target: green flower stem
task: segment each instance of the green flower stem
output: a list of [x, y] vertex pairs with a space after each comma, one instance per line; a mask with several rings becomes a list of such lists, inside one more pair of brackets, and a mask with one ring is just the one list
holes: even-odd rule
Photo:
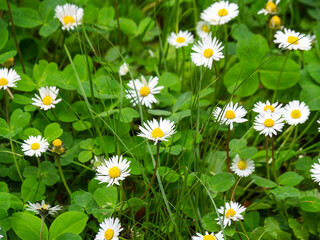
[[122, 181], [120, 184], [121, 195], [122, 193], [121, 197], [122, 195], [122, 204], [119, 210], [118, 209], [119, 213], [122, 209], [125, 203], [125, 195], [124, 190], [122, 185]]
[[121, 54], [122, 51], [122, 46], [121, 41], [122, 43], [121, 35], [120, 24], [118, 11], [117, 6], [116, 0], [113, 0], [113, 1], [115, 12], [117, 23], [118, 30], [119, 46], [119, 50]]
[[234, 225], [235, 225], [236, 231], [240, 239], [241, 240], [242, 240], [241, 236], [238, 229], [235, 221], [233, 221]]
[[235, 186], [232, 192], [231, 199], [230, 197], [230, 202], [231, 202], [234, 196], [234, 195], [236, 188], [238, 185], [242, 177], [240, 177], [235, 185]]
[[39, 157], [37, 157], [38, 169], [38, 177], [40, 181], [41, 170], [40, 167], [40, 161]]
[[41, 216], [41, 223], [40, 236], [40, 240], [42, 240], [43, 230], [43, 229], [45, 218], [44, 216]]
[[60, 155], [55, 155], [55, 159], [57, 163], [60, 176], [65, 187], [69, 195], [71, 196], [71, 192], [65, 179], [62, 169], [60, 159]]
[[248, 239], [249, 239], [248, 236], [248, 235], [241, 221], [239, 221], [239, 225], [240, 224], [242, 230]]
[[229, 149], [230, 135], [230, 125], [228, 126], [227, 141], [227, 154], [226, 152], [227, 156], [227, 167], [229, 173], [230, 171], [230, 166], [229, 153]]
[[279, 85], [282, 75], [285, 66], [290, 54], [290, 53], [289, 49], [286, 54], [286, 56], [284, 62], [282, 66], [281, 71], [279, 75], [279, 77], [276, 84], [276, 88], [274, 92], [273, 99], [272, 97], [272, 101], [273, 103], [276, 99], [276, 96], [278, 91]]
[[268, 161], [269, 163], [268, 150], [268, 138], [270, 137], [266, 136], [266, 171], [267, 177], [270, 181], [270, 174], [269, 165]]
[[276, 172], [275, 164], [274, 151], [274, 139], [272, 136], [271, 140], [272, 150], [272, 164], [274, 177], [275, 181], [277, 184], [278, 186], [278, 180]]

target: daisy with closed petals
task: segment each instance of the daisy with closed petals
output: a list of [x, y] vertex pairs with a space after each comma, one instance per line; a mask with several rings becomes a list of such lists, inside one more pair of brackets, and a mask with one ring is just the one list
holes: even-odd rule
[[131, 102], [134, 106], [138, 104], [139, 100], [143, 106], [144, 105], [149, 108], [152, 108], [152, 103], [156, 103], [159, 102], [155, 99], [154, 95], [160, 93], [160, 90], [164, 88], [163, 86], [157, 86], [158, 82], [158, 77], [150, 77], [148, 83], [143, 75], [142, 77], [141, 75], [141, 81], [138, 79], [134, 80], [134, 81], [130, 80], [128, 84], [127, 84], [130, 89], [126, 91], [126, 98], [131, 100]]
[[119, 70], [119, 74], [122, 76], [126, 75], [128, 73], [129, 69], [127, 64], [125, 63], [124, 63], [120, 66]]
[[294, 50], [310, 50], [312, 41], [311, 41], [310, 37], [295, 31], [288, 29], [284, 28], [284, 32], [280, 31], [276, 31], [274, 43], [279, 44], [279, 48], [283, 49]]
[[224, 239], [223, 235], [221, 231], [215, 234], [213, 233], [208, 233], [206, 230], [205, 235], [199, 234], [201, 233], [196, 233], [196, 235], [194, 236], [192, 236], [192, 240], [224, 240]]
[[[317, 163], [315, 163], [311, 166], [313, 167], [310, 169], [312, 179], [320, 185], [320, 164]], [[320, 159], [318, 159], [319, 163], [320, 163]]]
[[234, 158], [230, 169], [236, 174], [240, 177], [246, 177], [250, 175], [251, 175], [255, 168], [254, 162], [253, 161], [249, 159], [245, 160], [240, 159], [239, 155], [237, 154]]
[[106, 219], [100, 224], [100, 228], [98, 233], [95, 238], [95, 240], [119, 240], [119, 237], [118, 237], [120, 233], [123, 229], [121, 226], [120, 222], [118, 218], [113, 218], [111, 217]]
[[52, 215], [56, 214], [57, 212], [58, 211], [62, 209], [61, 206], [57, 205], [53, 207], [52, 208], [50, 204], [46, 204], [44, 200], [42, 200], [41, 204], [37, 203], [33, 203], [29, 202], [28, 203], [26, 206], [26, 210], [35, 212], [35, 213], [45, 217], [46, 216], [49, 214]]
[[196, 66], [201, 66], [208, 67], [210, 70], [214, 61], [218, 61], [222, 58], [224, 58], [223, 53], [221, 52], [224, 47], [223, 47], [221, 42], [220, 42], [215, 38], [212, 39], [209, 35], [208, 37], [203, 38], [193, 45], [192, 50], [196, 52], [191, 52], [191, 58], [193, 62]]
[[276, 15], [272, 17], [269, 22], [268, 25], [270, 29], [281, 29], [284, 27], [281, 24], [281, 20], [279, 16]]
[[33, 156], [40, 157], [41, 155], [41, 153], [46, 152], [49, 146], [49, 144], [46, 139], [42, 138], [42, 136], [40, 135], [38, 136], [30, 136], [27, 140], [26, 139], [22, 145], [22, 150], [26, 156]]
[[160, 141], [168, 141], [167, 137], [168, 138], [175, 133], [175, 127], [174, 122], [170, 122], [170, 120], [168, 120], [160, 118], [160, 119], [159, 123], [155, 118], [151, 121], [148, 120], [147, 123], [144, 123], [144, 126], [138, 126], [142, 133], [138, 133], [138, 136], [143, 137], [150, 140], [155, 141], [155, 145], [156, 144]]
[[276, 135], [277, 135], [277, 133], [282, 131], [282, 128], [284, 125], [281, 113], [278, 113], [272, 114], [270, 110], [267, 111], [267, 112], [259, 114], [255, 118], [254, 124], [254, 128], [256, 131], [260, 131], [260, 134], [264, 134], [266, 136], [272, 137]]
[[269, 111], [274, 114], [281, 113], [282, 113], [283, 109], [281, 108], [282, 104], [278, 104], [278, 102], [276, 102], [272, 104], [267, 100], [266, 103], [264, 103], [260, 101], [254, 104], [254, 106], [253, 111], [260, 114], [266, 113], [269, 109]]
[[193, 35], [190, 32], [186, 31], [181, 31], [181, 29], [178, 33], [172, 32], [168, 38], [167, 40], [169, 44], [177, 48], [188, 46], [188, 44], [193, 43], [194, 39]]
[[32, 98], [33, 102], [32, 104], [39, 107], [45, 111], [51, 109], [51, 108], [55, 108], [55, 104], [59, 103], [62, 100], [60, 99], [56, 99], [58, 95], [59, 91], [59, 89], [53, 86], [51, 87], [46, 86], [48, 87], [41, 87], [39, 90], [39, 92], [40, 96], [36, 94], [35, 93], [36, 98]]
[[276, 14], [278, 12], [277, 5], [279, 4], [280, 0], [276, 0], [274, 3], [273, 0], [268, 0], [267, 4], [266, 4], [265, 8], [264, 8], [259, 11], [258, 10], [258, 14], [265, 14], [263, 15], [272, 14]]
[[196, 26], [196, 32], [200, 38], [211, 37], [210, 26], [210, 24], [206, 22], [202, 21], [199, 21]]
[[81, 25], [83, 16], [84, 13], [82, 8], [80, 8], [77, 6], [76, 5], [67, 3], [62, 6], [58, 5], [55, 9], [55, 18], [59, 19], [62, 25], [62, 29], [65, 30], [72, 30], [79, 25]]
[[221, 215], [219, 220], [219, 218], [216, 218], [218, 224], [220, 224], [220, 218], [224, 225], [224, 227], [229, 226], [230, 226], [232, 221], [239, 221], [244, 219], [241, 213], [245, 211], [246, 208], [240, 205], [239, 203], [231, 201], [230, 203], [228, 202], [225, 203], [225, 207], [221, 206], [221, 208], [217, 210], [222, 216]]
[[212, 25], [222, 25], [228, 22], [237, 17], [239, 12], [238, 7], [238, 5], [234, 3], [230, 3], [227, 1], [221, 1], [219, 2], [213, 3], [210, 7], [204, 10], [201, 14], [201, 19], [211, 24]]
[[130, 175], [130, 169], [128, 169], [130, 166], [130, 162], [121, 156], [120, 157], [116, 156], [114, 156], [109, 158], [109, 160], [104, 160], [104, 162], [102, 162], [102, 165], [98, 166], [96, 170], [97, 171], [97, 175], [96, 179], [102, 183], [108, 183], [108, 187], [114, 184], [119, 185], [120, 185], [119, 181], [123, 181], [126, 177]]
[[6, 90], [13, 87], [16, 87], [16, 82], [20, 80], [21, 80], [21, 78], [20, 76], [15, 70], [11, 69], [10, 70], [6, 68], [2, 68], [1, 70], [0, 68], [0, 90], [2, 89]]
[[237, 102], [234, 106], [233, 102], [231, 102], [228, 104], [222, 109], [219, 107], [216, 108], [213, 112], [213, 114], [217, 121], [221, 124], [231, 125], [230, 126], [230, 130], [234, 129], [233, 128], [233, 123], [242, 123], [247, 121], [248, 120], [243, 117], [245, 116], [247, 112], [242, 106], [238, 106], [238, 104]]
[[296, 100], [289, 102], [284, 108], [283, 117], [286, 122], [290, 125], [295, 125], [304, 123], [308, 118], [310, 113], [310, 111], [307, 105], [303, 102], [300, 103], [298, 100]]

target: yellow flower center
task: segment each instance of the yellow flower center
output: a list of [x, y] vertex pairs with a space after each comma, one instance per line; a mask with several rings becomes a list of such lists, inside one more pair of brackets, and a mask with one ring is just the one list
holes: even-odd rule
[[287, 42], [288, 40], [288, 43], [297, 45], [298, 43], [298, 38], [293, 36], [289, 36]]
[[203, 53], [204, 57], [209, 58], [213, 55], [213, 50], [209, 48], [207, 49], [205, 49]]
[[214, 236], [210, 235], [204, 235], [203, 240], [216, 240], [216, 238]]
[[50, 105], [52, 101], [51, 102], [51, 97], [49, 96], [47, 96], [42, 99], [44, 105]]
[[178, 37], [176, 40], [177, 43], [181, 43], [185, 42], [185, 38], [182, 37]]
[[8, 84], [8, 83], [7, 79], [2, 77], [0, 80], [0, 86], [4, 86]]
[[218, 15], [221, 17], [228, 15], [228, 11], [224, 8], [223, 8], [218, 11]]
[[140, 91], [140, 95], [144, 97], [148, 95], [150, 93], [150, 89], [146, 86], [145, 86], [141, 88]]
[[268, 109], [272, 112], [274, 112], [274, 107], [271, 105], [267, 105], [264, 107], [264, 111], [267, 111]]
[[275, 27], [279, 27], [281, 25], [281, 21], [280, 17], [276, 16], [273, 16], [270, 20], [270, 24], [274, 26]]
[[71, 16], [66, 16], [63, 18], [65, 25], [71, 24], [75, 22], [75, 19]]
[[276, 6], [273, 2], [269, 1], [266, 6], [266, 10], [269, 12], [276, 12]]
[[40, 144], [38, 143], [34, 143], [31, 145], [31, 149], [34, 150], [38, 150], [40, 148]]
[[247, 163], [244, 161], [239, 161], [238, 166], [239, 169], [244, 170], [247, 168]]
[[62, 143], [63, 142], [59, 139], [55, 139], [52, 143], [54, 147], [61, 147]]
[[266, 119], [264, 122], [264, 124], [266, 127], [270, 127], [274, 126], [274, 120], [269, 118], [270, 119]]
[[209, 32], [210, 29], [209, 26], [205, 25], [203, 25], [202, 30], [205, 32]]
[[164, 135], [163, 131], [159, 128], [158, 127], [156, 128], [152, 131], [152, 137], [156, 139], [156, 138], [160, 138], [164, 136]]
[[291, 117], [295, 119], [297, 119], [301, 117], [301, 113], [300, 110], [293, 110], [291, 113]]
[[227, 210], [227, 212], [225, 214], [226, 218], [228, 218], [232, 217], [236, 214], [235, 210], [234, 210], [230, 208], [231, 209]]
[[113, 238], [114, 234], [114, 233], [113, 229], [107, 229], [105, 232], [104, 236], [106, 240], [111, 240]]
[[40, 207], [40, 210], [45, 209], [49, 206], [46, 204], [43, 205], [45, 206]]
[[231, 110], [227, 110], [225, 114], [225, 118], [230, 119], [234, 119], [235, 117], [235, 112]]
[[109, 176], [112, 178], [116, 178], [120, 176], [120, 169], [118, 167], [114, 166], [115, 167], [110, 168], [109, 172]]

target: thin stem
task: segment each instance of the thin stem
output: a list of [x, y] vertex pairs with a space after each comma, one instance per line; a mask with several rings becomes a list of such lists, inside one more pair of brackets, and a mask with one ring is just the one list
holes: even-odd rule
[[60, 155], [57, 155], [56, 153], [55, 158], [55, 159], [57, 162], [59, 173], [63, 183], [69, 195], [71, 196], [71, 192], [68, 186], [63, 173], [60, 160]]
[[241, 227], [242, 230], [247, 237], [248, 235], [241, 221], [239, 221], [239, 223]]
[[160, 142], [158, 142], [157, 145], [157, 152], [155, 165], [154, 172], [152, 176], [151, 180], [147, 188], [143, 194], [140, 198], [141, 200], [145, 197], [152, 185], [155, 179], [157, 171], [159, 158]]
[[38, 176], [40, 182], [41, 169], [40, 168], [40, 161], [39, 157], [37, 157], [38, 169]]
[[230, 202], [230, 204], [232, 200], [235, 192], [236, 188], [238, 185], [242, 177], [240, 177], [237, 182], [234, 188], [231, 196]]
[[41, 223], [40, 236], [40, 240], [42, 240], [43, 230], [43, 229], [45, 218], [44, 216], [41, 216]]
[[272, 97], [272, 102], [275, 102], [276, 96], [278, 91], [279, 85], [282, 75], [283, 71], [289, 56], [290, 52], [291, 51], [287, 51], [287, 52], [284, 63], [283, 63], [280, 74], [279, 73], [279, 77], [276, 84], [276, 88], [274, 92], [273, 99]]
[[121, 181], [120, 188], [122, 196], [122, 204], [119, 210], [118, 209], [119, 213], [122, 209], [125, 203], [125, 194], [123, 188], [122, 183]]
[[118, 13], [116, 0], [113, 0], [113, 2], [115, 10], [116, 17], [118, 30], [119, 43], [119, 47], [120, 53], [122, 52], [121, 37], [121, 32], [120, 28], [119, 15]]
[[237, 227], [236, 222], [233, 222], [235, 226], [236, 230], [237, 233], [240, 239], [241, 240], [242, 240], [241, 236]]
[[9, 88], [7, 88], [7, 92], [11, 99], [15, 98], [14, 97]]
[[267, 135], [266, 137], [266, 169], [267, 177], [270, 181], [270, 173], [269, 166], [268, 161], [269, 163], [268, 150], [268, 141], [269, 137]]
[[287, 210], [286, 204], [285, 200], [281, 200], [282, 204], [283, 204], [283, 208], [285, 216], [287, 221], [289, 220], [289, 216]]
[[228, 172], [230, 172], [230, 168], [229, 155], [229, 149], [230, 135], [230, 125], [228, 126], [227, 141], [227, 166]]
[[272, 148], [272, 160], [273, 172], [275, 181], [278, 185], [278, 181], [276, 171], [275, 165], [274, 150], [274, 139], [272, 136], [271, 140]]

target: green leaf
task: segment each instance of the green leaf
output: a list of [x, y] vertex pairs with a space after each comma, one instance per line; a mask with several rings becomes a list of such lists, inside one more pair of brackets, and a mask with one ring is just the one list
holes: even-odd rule
[[290, 197], [295, 197], [299, 195], [299, 190], [291, 186], [277, 186], [277, 187], [269, 191], [275, 195], [275, 196], [281, 200], [283, 200]]
[[168, 72], [166, 72], [162, 74], [159, 79], [159, 83], [158, 86], [165, 86], [163, 87], [168, 88], [173, 91], [180, 92], [181, 88], [181, 82], [179, 78], [176, 74]]
[[119, 20], [120, 24], [120, 28], [125, 34], [129, 35], [133, 35], [137, 33], [137, 26], [135, 22], [131, 19], [125, 18], [120, 18]]
[[97, 20], [98, 24], [105, 25], [103, 26], [108, 26], [110, 24], [114, 17], [115, 13], [115, 11], [113, 7], [104, 7], [99, 10], [99, 11]]
[[115, 150], [115, 144], [114, 137], [110, 136], [100, 136], [102, 137], [97, 137], [95, 140], [95, 144], [101, 148], [101, 149], [106, 151], [106, 153], [113, 153]]
[[81, 151], [78, 156], [79, 161], [83, 163], [88, 161], [93, 158], [93, 156], [92, 151], [88, 151], [84, 150], [86, 151]]
[[192, 92], [186, 92], [184, 93], [178, 98], [176, 102], [173, 106], [172, 108], [172, 112], [176, 112], [178, 110], [182, 108], [182, 106], [183, 106], [191, 101], [192, 97]]
[[311, 85], [313, 86], [310, 86], [303, 88], [300, 94], [300, 100], [305, 102], [308, 107], [313, 111], [316, 110], [320, 110], [320, 86], [316, 85]]
[[11, 130], [10, 129], [7, 123], [4, 119], [0, 118], [0, 135], [6, 137], [12, 136]]
[[297, 170], [303, 170], [301, 171], [310, 170], [311, 168], [312, 163], [313, 165], [313, 160], [309, 157], [301, 157], [303, 158], [299, 158], [295, 165]]
[[82, 238], [80, 236], [70, 232], [66, 232], [62, 234], [57, 237], [56, 240], [81, 240]]
[[93, 197], [91, 193], [87, 192], [82, 192], [84, 193], [77, 194], [74, 198], [74, 202], [78, 205], [84, 208], [86, 208], [89, 204], [91, 200], [92, 202]]
[[260, 217], [260, 215], [258, 211], [251, 211], [253, 212], [248, 212], [245, 217], [244, 222], [244, 226], [245, 224], [246, 228], [251, 230], [251, 231], [258, 227], [259, 227]]
[[148, 109], [148, 113], [151, 115], [158, 116], [170, 116], [172, 113], [170, 111], [162, 110], [152, 109]]
[[57, 123], [49, 123], [51, 124], [47, 125], [44, 131], [44, 138], [47, 139], [48, 142], [50, 142], [60, 137], [63, 133], [63, 129], [61, 129], [59, 124]]
[[10, 119], [10, 126], [11, 130], [20, 129], [21, 129], [20, 132], [27, 124], [28, 126], [31, 116], [29, 113], [25, 112], [18, 108], [11, 114]]
[[46, 185], [51, 186], [58, 182], [60, 179], [60, 177], [58, 173], [58, 169], [54, 166], [54, 164], [48, 161], [44, 161], [40, 163], [41, 175], [41, 181]]
[[83, 131], [88, 129], [92, 127], [92, 125], [90, 121], [79, 121], [81, 120], [73, 122], [72, 127], [73, 125], [73, 128], [77, 131]]
[[47, 37], [54, 33], [58, 28], [59, 28], [60, 24], [57, 20], [58, 19], [51, 19], [51, 20], [47, 22], [42, 25], [39, 31], [39, 35], [43, 37]]
[[256, 185], [260, 186], [261, 187], [269, 188], [273, 188], [277, 186], [277, 184], [276, 183], [272, 181], [258, 176], [253, 174], [252, 176], [251, 174], [251, 177]]
[[307, 68], [308, 72], [313, 79], [318, 83], [320, 84], [320, 64], [316, 63], [310, 63]]
[[232, 187], [235, 182], [235, 179], [233, 174], [229, 173], [220, 173], [213, 176], [208, 176], [202, 175], [201, 178], [203, 182], [207, 184], [211, 191], [216, 192], [224, 192], [228, 190]]
[[320, 199], [316, 198], [318, 197], [310, 196], [305, 196], [307, 197], [302, 197], [300, 200], [300, 205], [301, 209], [307, 212], [320, 212]]
[[30, 176], [31, 177], [27, 177], [23, 182], [21, 186], [21, 195], [24, 201], [25, 202], [30, 201], [35, 202], [33, 201], [41, 200], [43, 195], [44, 194], [46, 189], [44, 183], [42, 182], [38, 182], [36, 177]]
[[16, 56], [17, 52], [16, 50], [11, 50], [13, 51], [9, 51], [2, 54], [0, 54], [0, 64], [3, 63], [8, 60], [8, 59], [13, 57]]
[[202, 217], [202, 222], [203, 228], [207, 231], [214, 232], [218, 232], [219, 230], [220, 225], [216, 223], [218, 222], [212, 219], [218, 218], [217, 217], [217, 213], [215, 212], [211, 212]]
[[159, 173], [161, 177], [162, 177], [167, 181], [172, 183], [177, 181], [179, 178], [180, 177], [178, 173], [170, 168], [168, 167], [159, 167], [158, 170]]
[[45, 60], [41, 60], [40, 59], [39, 64], [35, 64], [33, 70], [33, 77], [39, 86], [42, 87], [47, 86], [48, 84], [47, 80], [49, 76], [58, 71], [58, 67], [56, 63], [53, 62], [49, 63]]
[[5, 29], [0, 29], [0, 37], [1, 35], [0, 42], [0, 50], [5, 46], [8, 40], [8, 30], [4, 28]]
[[51, 225], [49, 230], [50, 240], [55, 240], [59, 236], [65, 233], [69, 232], [77, 235], [81, 233], [84, 229], [86, 225], [88, 218], [89, 217], [85, 214], [80, 212], [69, 211], [62, 214], [55, 219]]
[[[30, 92], [34, 90], [37, 86], [33, 80], [27, 75], [23, 73], [19, 73], [20, 77], [21, 75], [21, 80], [17, 82], [17, 88], [15, 89], [26, 92]], [[32, 101], [31, 98], [30, 100]]]
[[267, 42], [265, 38], [260, 35], [254, 35], [249, 38], [242, 39], [237, 42], [237, 55], [240, 61], [246, 61], [255, 63], [254, 65], [261, 63], [261, 62], [269, 51], [269, 47]]
[[108, 186], [110, 187], [99, 188], [98, 187], [94, 193], [94, 198], [97, 203], [100, 207], [108, 207], [115, 208], [115, 205], [116, 207], [118, 197], [117, 188], [112, 186]]
[[299, 223], [297, 219], [294, 219], [290, 218], [288, 222], [290, 227], [293, 231], [294, 235], [298, 238], [296, 239], [307, 240], [309, 239], [309, 235], [308, 230], [306, 227]]
[[81, 149], [88, 150], [93, 150], [95, 143], [93, 139], [91, 138], [89, 138], [85, 140], [80, 142], [80, 145]]
[[143, 18], [140, 22], [138, 28], [138, 35], [146, 33], [151, 30], [154, 26], [155, 24], [154, 20], [149, 17], [145, 17], [147, 18]]
[[[139, 114], [135, 109], [127, 107], [128, 108], [122, 108], [121, 111], [120, 121], [125, 122], [123, 123], [128, 123], [133, 121], [134, 118], [139, 118], [140, 115]], [[118, 119], [119, 113], [119, 112], [115, 112], [114, 114]]]
[[38, 26], [42, 24], [42, 20], [38, 12], [39, 11], [34, 10], [30, 8], [17, 8], [13, 10], [12, 11], [12, 15], [15, 25], [24, 28], [33, 28]]
[[278, 180], [279, 184], [289, 186], [294, 186], [300, 183], [304, 178], [298, 174], [294, 172], [287, 172], [283, 174], [278, 178]]
[[8, 210], [9, 209], [11, 205], [10, 201], [11, 199], [11, 195], [8, 193], [4, 192], [0, 192], [0, 206], [6, 210]]

